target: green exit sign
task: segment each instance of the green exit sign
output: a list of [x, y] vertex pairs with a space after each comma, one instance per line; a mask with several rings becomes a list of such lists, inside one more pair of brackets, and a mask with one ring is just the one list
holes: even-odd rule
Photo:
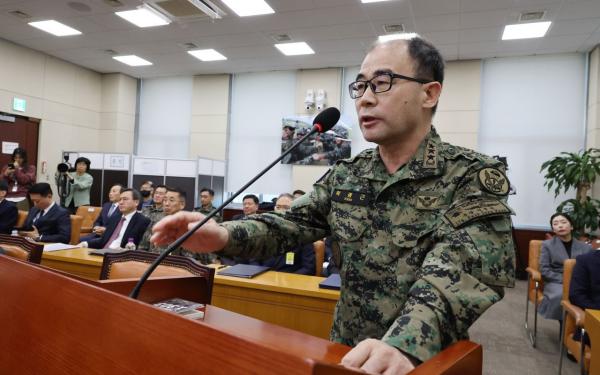
[[15, 97], [13, 99], [13, 110], [21, 112], [25, 112], [26, 110], [26, 101], [27, 100]]

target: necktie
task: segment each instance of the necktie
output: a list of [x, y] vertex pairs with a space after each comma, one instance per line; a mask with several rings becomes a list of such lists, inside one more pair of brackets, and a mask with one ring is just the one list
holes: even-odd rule
[[33, 220], [33, 224], [36, 224], [38, 220], [42, 215], [43, 214], [43, 210], [40, 210], [34, 218]]
[[111, 217], [115, 211], [116, 207], [117, 206], [113, 204], [109, 210], [108, 215], [108, 217]]
[[119, 235], [124, 222], [126, 221], [125, 217], [122, 217], [118, 224], [115, 228], [112, 234], [107, 243], [104, 244], [104, 246], [110, 246], [114, 240], [115, 241], [118, 237], [119, 239]]

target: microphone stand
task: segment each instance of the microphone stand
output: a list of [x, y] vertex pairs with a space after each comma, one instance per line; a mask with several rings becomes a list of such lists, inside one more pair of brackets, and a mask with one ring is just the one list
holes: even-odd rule
[[227, 205], [230, 203], [239, 195], [280, 161], [306, 139], [317, 132], [322, 132], [322, 125], [318, 124], [314, 124], [310, 132], [305, 135], [253, 178], [239, 189], [233, 195], [212, 211], [202, 220], [196, 224], [193, 228], [188, 231], [175, 241], [162, 253], [156, 259], [145, 272], [129, 295], [130, 298], [137, 299], [142, 286], [159, 264], [172, 252], [179, 247], [197, 230], [213, 217]]

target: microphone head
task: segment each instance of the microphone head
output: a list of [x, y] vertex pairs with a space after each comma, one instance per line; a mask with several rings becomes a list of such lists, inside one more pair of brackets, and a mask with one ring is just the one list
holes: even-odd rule
[[336, 125], [339, 120], [341, 115], [339, 110], [334, 107], [329, 107], [318, 114], [313, 121], [313, 126], [317, 128], [320, 133], [323, 133], [329, 130]]

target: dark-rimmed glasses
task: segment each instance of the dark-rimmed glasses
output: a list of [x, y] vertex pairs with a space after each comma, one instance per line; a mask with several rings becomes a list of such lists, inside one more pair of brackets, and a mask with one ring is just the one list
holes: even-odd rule
[[393, 79], [397, 78], [424, 84], [429, 83], [434, 81], [427, 79], [415, 78], [393, 73], [384, 72], [379, 74], [368, 80], [360, 80], [350, 83], [349, 88], [350, 97], [353, 99], [357, 99], [363, 96], [367, 88], [370, 87], [372, 92], [376, 94], [391, 90]]

